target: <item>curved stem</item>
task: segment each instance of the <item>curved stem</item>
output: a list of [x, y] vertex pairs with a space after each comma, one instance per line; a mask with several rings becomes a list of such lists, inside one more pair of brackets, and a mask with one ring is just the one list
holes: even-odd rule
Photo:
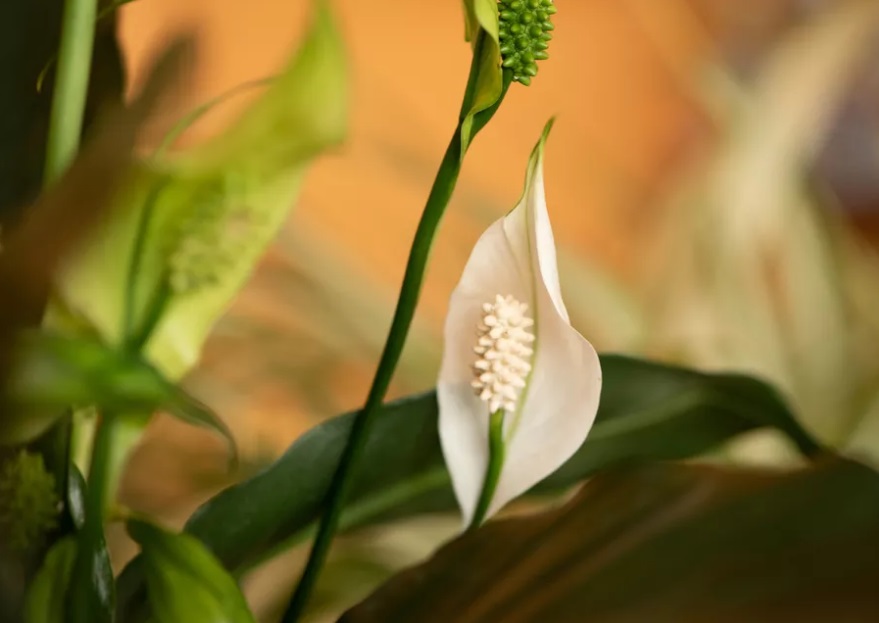
[[88, 485], [88, 494], [86, 508], [86, 522], [91, 518], [102, 520], [109, 492], [108, 479], [112, 458], [114, 431], [116, 423], [114, 414], [101, 414], [96, 424], [91, 457], [87, 481]]
[[481, 492], [474, 515], [468, 527], [468, 531], [476, 530], [484, 521], [492, 500], [498, 483], [505, 458], [504, 425], [505, 411], [501, 409], [491, 414], [489, 426], [489, 458]]
[[379, 412], [404, 345], [413, 319], [434, 237], [458, 179], [464, 155], [463, 148], [492, 117], [504, 98], [512, 76], [505, 71], [502, 92], [493, 106], [476, 114], [467, 136], [463, 136], [463, 128], [467, 108], [466, 104], [472, 97], [478, 78], [480, 57], [479, 42], [474, 54], [459, 122], [444, 155], [417, 228], [407, 263], [400, 294], [389, 332], [372, 385], [363, 408], [356, 417], [326, 497], [325, 509], [303, 573], [282, 619], [283, 623], [297, 622], [304, 611], [338, 526], [346, 495], [350, 489], [354, 468], [362, 454], [370, 430]]
[[384, 399], [403, 347], [414, 315], [433, 238], [457, 180], [462, 161], [460, 123], [446, 151], [417, 229], [407, 265], [400, 294], [387, 340], [371, 387], [364, 406], [355, 419], [327, 496], [327, 506], [302, 576], [282, 621], [286, 623], [297, 621], [303, 612], [337, 527], [344, 499], [350, 487], [350, 475], [363, 450], [368, 433]]
[[94, 38], [97, 0], [66, 0], [63, 16], [59, 55], [50, 120], [44, 175], [44, 184], [49, 185], [61, 175], [73, 159], [79, 146], [88, 88]]
[[171, 301], [172, 292], [167, 279], [161, 281], [159, 286], [148, 303], [147, 309], [142, 324], [133, 334], [125, 336], [126, 342], [126, 346], [130, 352], [140, 352], [147, 343], [161, 320], [164, 313], [168, 305]]

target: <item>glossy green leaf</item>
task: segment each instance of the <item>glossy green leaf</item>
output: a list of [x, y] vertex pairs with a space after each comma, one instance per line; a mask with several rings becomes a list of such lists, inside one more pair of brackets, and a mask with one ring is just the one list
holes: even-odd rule
[[67, 611], [64, 620], [68, 623], [112, 623], [115, 609], [115, 580], [103, 527], [103, 517], [89, 517], [86, 511], [87, 488], [84, 477], [75, 466], [71, 466], [68, 495], [72, 518], [77, 526], [75, 537], [76, 545], [69, 586], [65, 601]]
[[161, 374], [137, 355], [111, 349], [94, 340], [67, 337], [46, 332], [32, 332], [24, 335], [20, 343], [19, 355], [7, 388], [8, 396], [15, 407], [32, 414], [31, 418], [19, 421], [17, 426], [0, 428], [0, 443], [12, 443], [31, 438], [47, 426], [70, 406], [96, 405], [117, 413], [151, 412], [161, 407], [184, 421], [208, 428], [222, 435], [228, 441], [234, 455], [234, 441], [226, 425], [209, 409], [163, 378]]
[[68, 537], [55, 543], [45, 558], [41, 567], [31, 584], [28, 590], [25, 612], [25, 623], [67, 623], [67, 612], [65, 597], [70, 581], [73, 567], [76, 556], [76, 540], [72, 537]]
[[316, 17], [297, 54], [252, 107], [226, 132], [193, 151], [171, 157], [156, 156], [133, 175], [126, 193], [120, 194], [118, 216], [91, 240], [60, 282], [59, 315], [83, 321], [109, 343], [144, 342], [149, 359], [170, 378], [177, 379], [195, 363], [208, 333], [253, 270], [255, 264], [284, 221], [297, 196], [308, 163], [321, 152], [343, 140], [347, 122], [345, 61], [341, 40], [325, 2], [316, 2]]
[[837, 459], [792, 473], [766, 472], [674, 465], [647, 465], [599, 475], [570, 503], [559, 509], [529, 517], [491, 523], [444, 546], [428, 562], [398, 575], [339, 620], [345, 623], [401, 621], [473, 623], [492, 620], [508, 623], [587, 621], [598, 623], [629, 621], [808, 623], [830, 621], [866, 622], [879, 620], [879, 602], [874, 594], [879, 572], [879, 474], [859, 464]]
[[[673, 460], [697, 456], [746, 431], [769, 425], [783, 431], [808, 455], [820, 451], [817, 445], [797, 423], [777, 393], [756, 379], [735, 375], [710, 375], [613, 355], [602, 356], [604, 379], [602, 400], [593, 430], [580, 450], [560, 470], [531, 490], [536, 494], [558, 492], [609, 466], [645, 460]], [[189, 521], [185, 530], [205, 543], [229, 569], [241, 572], [285, 545], [305, 538], [317, 517], [353, 419], [352, 413], [324, 422], [301, 437], [271, 467], [249, 479], [222, 492], [200, 508]], [[344, 529], [422, 513], [455, 510], [456, 504], [438, 442], [436, 400], [432, 392], [387, 405], [369, 440], [341, 523]], [[138, 608], [140, 579], [137, 569], [127, 569], [120, 580], [120, 603], [123, 608]]]
[[156, 623], [252, 623], [254, 619], [237, 585], [220, 564], [198, 540], [186, 534], [173, 534], [143, 521], [128, 521], [128, 532], [142, 547], [141, 561], [146, 578], [148, 594]]

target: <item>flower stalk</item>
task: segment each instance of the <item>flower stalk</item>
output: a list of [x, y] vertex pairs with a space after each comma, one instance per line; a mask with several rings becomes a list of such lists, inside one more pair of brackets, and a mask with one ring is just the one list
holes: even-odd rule
[[474, 530], [480, 526], [486, 518], [497, 487], [505, 460], [504, 424], [506, 413], [502, 408], [491, 414], [489, 424], [489, 457], [484, 480], [475, 512], [467, 530]]
[[97, 7], [97, 0], [66, 0], [63, 16], [59, 55], [50, 119], [44, 174], [44, 181], [47, 186], [58, 179], [74, 158], [79, 146], [86, 104], [93, 48]]
[[345, 499], [350, 488], [354, 469], [362, 453], [371, 428], [380, 410], [405, 343], [413, 319], [433, 241], [458, 179], [466, 149], [472, 139], [491, 119], [502, 102], [513, 77], [511, 71], [503, 70], [503, 86], [500, 96], [493, 105], [470, 117], [469, 112], [480, 77], [482, 55], [481, 51], [487, 37], [483, 30], [478, 36], [459, 120], [438, 170], [413, 240], [398, 300], [387, 339], [381, 355], [375, 376], [363, 407], [355, 419], [327, 495], [324, 512], [303, 573], [282, 619], [283, 623], [292, 623], [299, 620], [304, 611], [328, 552], [339, 522]]

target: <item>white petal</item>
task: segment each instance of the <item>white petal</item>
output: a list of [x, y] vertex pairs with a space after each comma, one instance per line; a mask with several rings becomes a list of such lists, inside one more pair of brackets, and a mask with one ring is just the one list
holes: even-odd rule
[[[544, 284], [555, 307], [565, 321], [569, 321], [569, 316], [562, 298], [557, 265], [556, 248], [546, 205], [543, 168], [543, 145], [550, 126], [548, 126], [540, 142], [533, 152], [529, 162], [525, 193], [517, 206], [505, 218], [504, 226], [508, 239], [527, 253], [520, 261], [528, 263], [520, 269], [537, 275]], [[536, 248], [536, 254], [530, 251]]]
[[508, 240], [527, 240], [529, 272], [534, 278], [532, 303], [535, 307], [535, 354], [532, 360], [532, 371], [519, 417], [510, 422], [505, 464], [489, 511], [490, 515], [555, 471], [577, 451], [591, 430], [598, 408], [602, 379], [599, 359], [592, 345], [572, 327], [561, 294], [553, 235], [546, 206], [542, 166], [545, 133], [530, 160], [525, 194], [519, 204], [505, 219], [504, 227]]
[[499, 220], [489, 227], [477, 243], [465, 267], [461, 280], [451, 297], [445, 325], [445, 344], [437, 391], [439, 407], [439, 429], [441, 444], [456, 496], [461, 508], [465, 525], [469, 523], [474, 512], [484, 479], [488, 458], [488, 440], [489, 406], [475, 394], [472, 387], [474, 355], [472, 349], [477, 340], [476, 330], [483, 311], [482, 303], [494, 301], [497, 294], [511, 295], [520, 300], [530, 300], [529, 281], [519, 270], [519, 263], [504, 232], [503, 220]]
[[488, 460], [488, 429], [489, 407], [472, 392], [473, 348], [484, 303], [509, 294], [527, 305], [535, 317], [532, 368], [520, 410], [507, 416], [507, 453], [500, 480], [489, 510], [489, 515], [559, 468], [582, 444], [593, 424], [597, 410], [601, 386], [600, 364], [594, 348], [572, 327], [560, 291], [554, 240], [545, 203], [542, 162], [545, 133], [530, 160], [525, 194], [517, 207], [483, 233], [470, 258], [451, 300], [445, 330], [445, 348], [438, 386], [440, 440], [466, 527], [478, 501]]

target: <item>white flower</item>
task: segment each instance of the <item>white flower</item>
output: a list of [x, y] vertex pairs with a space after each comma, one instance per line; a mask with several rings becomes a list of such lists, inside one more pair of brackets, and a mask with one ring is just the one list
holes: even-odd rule
[[556, 470], [579, 449], [591, 428], [598, 408], [601, 385], [601, 368], [595, 349], [572, 327], [560, 291], [554, 240], [545, 202], [542, 160], [548, 126], [530, 158], [524, 196], [509, 214], [492, 224], [477, 242], [451, 299], [445, 327], [445, 346], [438, 385], [439, 429], [443, 451], [466, 526], [471, 523], [481, 495], [489, 460], [489, 422], [492, 414], [503, 410], [503, 464], [485, 516], [492, 514]]

